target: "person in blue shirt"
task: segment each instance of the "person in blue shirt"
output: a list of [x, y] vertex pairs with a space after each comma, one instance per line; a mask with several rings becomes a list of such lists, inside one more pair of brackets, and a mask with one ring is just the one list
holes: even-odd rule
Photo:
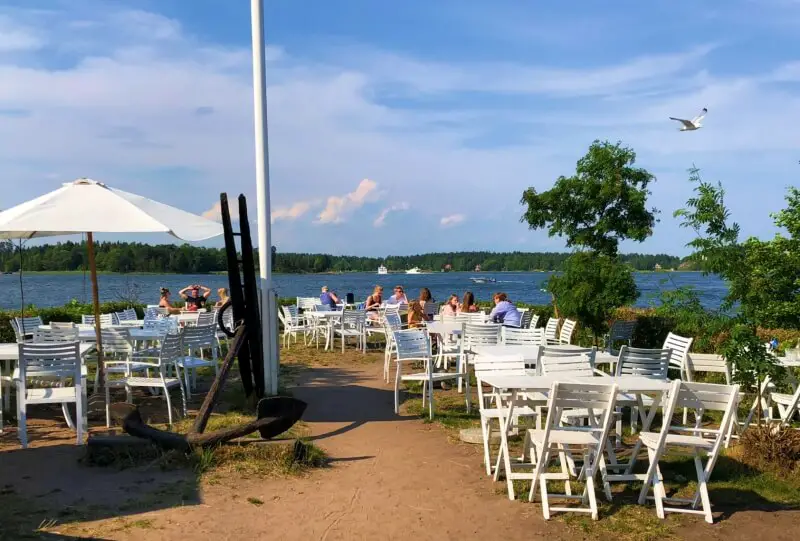
[[490, 320], [504, 325], [510, 327], [520, 327], [521, 321], [521, 315], [513, 303], [511, 303], [505, 293], [500, 292], [494, 295], [495, 306], [489, 316]]
[[329, 306], [333, 310], [337, 309], [337, 304], [340, 302], [338, 296], [333, 292], [329, 292], [328, 286], [324, 286], [321, 288], [320, 303], [323, 305]]

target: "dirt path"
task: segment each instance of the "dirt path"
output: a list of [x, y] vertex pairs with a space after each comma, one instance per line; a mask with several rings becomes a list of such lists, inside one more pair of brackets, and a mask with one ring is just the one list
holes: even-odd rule
[[[332, 459], [331, 467], [302, 478], [268, 480], [231, 478], [197, 484], [192, 474], [131, 470], [122, 471], [74, 466], [80, 451], [71, 441], [22, 451], [0, 452], [0, 489], [8, 487], [29, 500], [96, 509], [83, 515], [79, 524], [49, 529], [70, 535], [100, 539], [346, 539], [588, 539], [559, 520], [544, 522], [539, 506], [510, 501], [496, 492], [505, 486], [492, 483], [482, 472], [481, 457], [476, 446], [450, 442], [444, 429], [412, 417], [394, 416], [392, 387], [383, 383], [379, 364], [311, 368], [301, 375], [294, 395], [310, 403], [304, 418], [316, 443], [327, 451]], [[742, 512], [713, 527], [690, 521], [678, 530], [679, 537], [712, 539], [795, 538], [799, 514], [791, 512], [771, 513]], [[7, 438], [0, 449], [8, 448]]]

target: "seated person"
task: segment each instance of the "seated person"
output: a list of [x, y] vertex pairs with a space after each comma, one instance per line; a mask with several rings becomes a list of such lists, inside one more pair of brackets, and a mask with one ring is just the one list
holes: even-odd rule
[[321, 287], [320, 304], [330, 307], [332, 311], [337, 309], [337, 305], [340, 301], [337, 295], [333, 292], [329, 292], [328, 286]]
[[408, 300], [404, 292], [403, 287], [398, 285], [394, 289], [394, 293], [387, 301], [388, 304], [408, 304]]
[[442, 308], [441, 313], [443, 317], [455, 317], [459, 310], [459, 306], [458, 297], [454, 294], [452, 294]]
[[180, 296], [184, 299], [186, 307], [186, 311], [192, 312], [196, 312], [203, 307], [211, 293], [211, 290], [207, 287], [197, 284], [186, 287], [179, 292]]
[[421, 301], [413, 300], [408, 305], [408, 327], [411, 328], [418, 327], [422, 325], [423, 321], [427, 320]]
[[169, 314], [180, 314], [180, 309], [173, 307], [170, 302], [170, 298], [171, 294], [169, 289], [163, 286], [160, 290], [160, 298], [158, 306], [163, 309]]
[[381, 306], [383, 302], [382, 296], [383, 288], [380, 286], [375, 286], [372, 294], [366, 299], [365, 304], [365, 310], [370, 311], [377, 311]]
[[501, 323], [505, 326], [512, 327], [519, 327], [521, 322], [521, 314], [517, 309], [508, 299], [505, 293], [500, 292], [495, 294], [494, 298], [495, 306], [489, 315], [490, 320], [497, 323]]
[[217, 289], [218, 296], [218, 300], [215, 304], [215, 308], [220, 308], [229, 300], [228, 289], [223, 287]]
[[460, 312], [469, 313], [475, 313], [479, 311], [479, 308], [477, 307], [473, 293], [467, 290], [464, 295], [463, 301], [460, 307]]
[[[429, 302], [433, 304], [435, 302], [430, 291], [428, 287], [423, 287], [420, 291], [419, 302], [423, 310], [423, 313], [427, 314], [426, 306]], [[426, 316], [426, 320], [430, 320], [431, 318]]]

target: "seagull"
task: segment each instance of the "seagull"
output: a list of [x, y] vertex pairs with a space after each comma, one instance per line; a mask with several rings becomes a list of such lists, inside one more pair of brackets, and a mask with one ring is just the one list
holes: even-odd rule
[[701, 121], [705, 116], [707, 112], [707, 108], [703, 108], [700, 115], [697, 116], [690, 120], [683, 119], [672, 117], [668, 117], [672, 120], [678, 121], [683, 124], [680, 129], [680, 131], [693, 131], [698, 129], [702, 127]]

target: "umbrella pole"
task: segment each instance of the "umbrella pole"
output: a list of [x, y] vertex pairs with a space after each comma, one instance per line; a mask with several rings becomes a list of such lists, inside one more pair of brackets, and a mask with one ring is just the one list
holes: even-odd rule
[[97, 383], [93, 394], [98, 394], [100, 389], [104, 388], [104, 372], [102, 342], [98, 282], [93, 237], [93, 233], [87, 232], [87, 249], [90, 269], [95, 327], [97, 358], [97, 372], [98, 370]]

